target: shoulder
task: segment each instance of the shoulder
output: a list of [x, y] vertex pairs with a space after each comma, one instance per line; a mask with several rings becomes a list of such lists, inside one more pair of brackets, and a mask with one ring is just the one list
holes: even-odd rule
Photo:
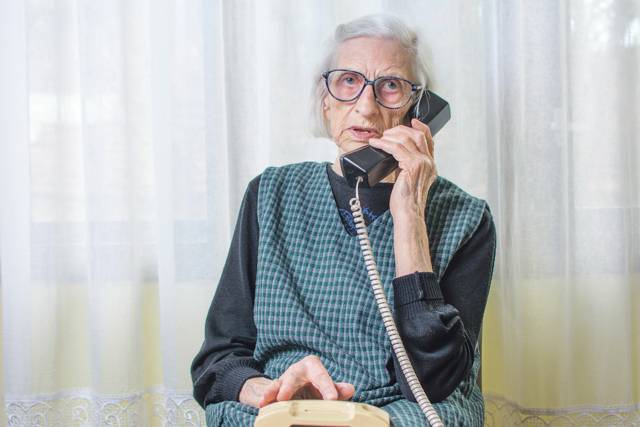
[[489, 207], [486, 201], [472, 195], [444, 177], [438, 176], [429, 191], [426, 212], [427, 222], [434, 227], [434, 232], [441, 228], [448, 229], [461, 237], [461, 244], [463, 244], [477, 232], [483, 224], [491, 228], [493, 224]]
[[262, 181], [285, 178], [303, 174], [310, 171], [317, 171], [317, 170], [325, 167], [325, 163], [306, 161], [308, 162], [303, 162], [279, 166], [270, 166], [264, 169], [265, 170], [252, 179], [247, 186], [245, 193], [246, 193], [246, 197], [254, 199], [257, 198], [260, 190]]
[[444, 177], [438, 176], [436, 180], [429, 190], [427, 206], [437, 214], [442, 215], [453, 212], [458, 212], [467, 215], [476, 216], [479, 222], [484, 212], [488, 207], [486, 201], [470, 194], [455, 184]]
[[456, 202], [471, 204], [486, 204], [485, 201], [470, 194], [451, 181], [441, 176], [437, 176], [436, 180], [433, 184], [429, 191], [428, 199], [442, 203], [453, 204]]
[[316, 175], [320, 172], [324, 172], [326, 165], [322, 162], [305, 161], [301, 162], [279, 166], [270, 166], [265, 169], [262, 175], [268, 178], [277, 180], [285, 178], [292, 179], [296, 179], [307, 178], [311, 175]]
[[259, 191], [260, 195], [264, 195], [283, 194], [287, 194], [291, 195], [300, 193], [300, 189], [304, 188], [307, 189], [321, 185], [322, 181], [326, 176], [326, 163], [306, 161], [298, 163], [268, 167], [263, 171], [260, 182]]
[[495, 255], [498, 243], [497, 238], [497, 233], [495, 223], [489, 205], [487, 204], [484, 211], [482, 219], [474, 234], [477, 239], [481, 241], [487, 242], [489, 249], [488, 253], [492, 253], [492, 257], [495, 257]]
[[270, 212], [274, 209], [281, 209], [286, 206], [295, 206], [302, 205], [307, 206], [312, 203], [317, 202], [317, 198], [322, 196], [322, 190], [326, 176], [326, 163], [308, 161], [280, 166], [269, 166], [262, 172], [257, 189], [258, 210], [260, 215], [266, 212]]
[[262, 175], [262, 173], [252, 179], [249, 183], [246, 191], [247, 195], [257, 197], [258, 191], [260, 186], [260, 182]]

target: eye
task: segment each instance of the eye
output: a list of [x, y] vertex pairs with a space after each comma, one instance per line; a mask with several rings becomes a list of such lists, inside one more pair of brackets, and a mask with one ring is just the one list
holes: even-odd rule
[[393, 91], [398, 90], [400, 85], [399, 84], [396, 80], [385, 80], [384, 85], [384, 89]]
[[344, 73], [339, 81], [343, 84], [349, 85], [353, 85], [358, 84], [358, 80], [357, 76], [351, 73]]

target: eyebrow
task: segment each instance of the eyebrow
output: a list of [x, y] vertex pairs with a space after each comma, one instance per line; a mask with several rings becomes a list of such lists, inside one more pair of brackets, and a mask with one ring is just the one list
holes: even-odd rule
[[[407, 80], [411, 80], [408, 76], [404, 76], [403, 74], [399, 72], [389, 73], [389, 69], [394, 67], [391, 67], [386, 69], [381, 72], [383, 74], [375, 75], [374, 75], [373, 79], [375, 80], [376, 78], [383, 77], [395, 77]], [[360, 70], [348, 67], [336, 67], [336, 69], [344, 69], [346, 70], [358, 72], [366, 76], [366, 74]]]

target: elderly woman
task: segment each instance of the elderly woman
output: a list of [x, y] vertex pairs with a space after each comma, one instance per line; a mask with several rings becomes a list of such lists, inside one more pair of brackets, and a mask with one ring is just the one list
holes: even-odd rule
[[[426, 421], [400, 370], [374, 300], [348, 204], [355, 191], [345, 182], [338, 159], [333, 163], [308, 162], [269, 168], [250, 182], [242, 204], [230, 251], [206, 320], [204, 343], [191, 368], [195, 398], [206, 410], [208, 426], [252, 426], [259, 408], [274, 402], [308, 398], [357, 401], [379, 406], [389, 413], [393, 426], [423, 425]], [[434, 145], [428, 126], [410, 117], [427, 83], [426, 69], [420, 58], [416, 34], [395, 18], [375, 14], [336, 27], [333, 45], [317, 78], [317, 108], [323, 128], [338, 146], [338, 156], [369, 144], [392, 155], [400, 163], [397, 171], [373, 187], [358, 189], [365, 219], [380, 275], [402, 338], [420, 382], [446, 425], [483, 425], [483, 399], [476, 381], [480, 364], [477, 343], [491, 279], [495, 249], [495, 229], [488, 205], [437, 174], [434, 159]], [[346, 86], [353, 88], [347, 95], [340, 90]]]

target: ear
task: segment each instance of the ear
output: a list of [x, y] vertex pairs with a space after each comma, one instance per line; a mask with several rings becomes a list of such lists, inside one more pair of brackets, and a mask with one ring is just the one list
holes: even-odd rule
[[322, 108], [323, 118], [326, 125], [327, 122], [327, 114], [329, 110], [329, 106], [326, 97], [322, 100]]

